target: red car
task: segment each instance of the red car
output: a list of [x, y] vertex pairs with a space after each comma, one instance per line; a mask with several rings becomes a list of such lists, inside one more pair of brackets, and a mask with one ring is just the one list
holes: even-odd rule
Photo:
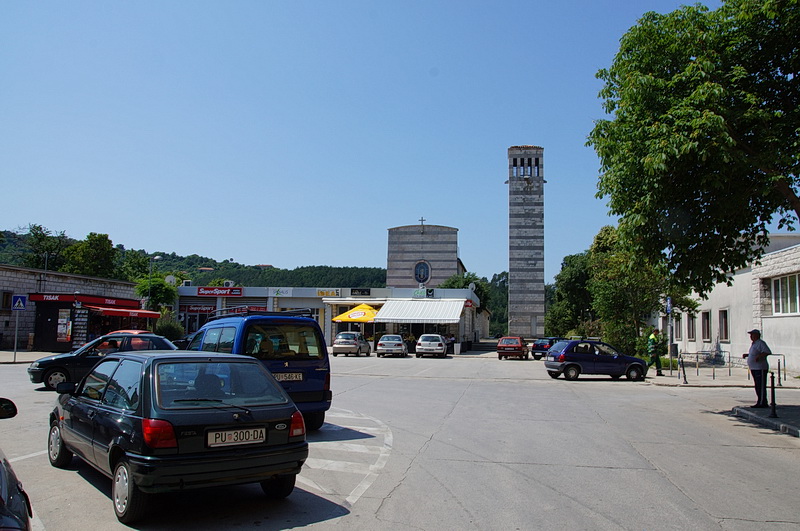
[[498, 359], [503, 360], [501, 359], [512, 357], [517, 357], [521, 359], [527, 359], [529, 355], [528, 347], [523, 337], [507, 336], [499, 339], [497, 346]]

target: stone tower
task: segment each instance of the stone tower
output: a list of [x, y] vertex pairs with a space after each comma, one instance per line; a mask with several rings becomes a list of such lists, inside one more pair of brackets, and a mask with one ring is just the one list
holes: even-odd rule
[[508, 320], [509, 334], [528, 338], [544, 336], [544, 196], [543, 147], [526, 145], [508, 147], [509, 223], [509, 257]]

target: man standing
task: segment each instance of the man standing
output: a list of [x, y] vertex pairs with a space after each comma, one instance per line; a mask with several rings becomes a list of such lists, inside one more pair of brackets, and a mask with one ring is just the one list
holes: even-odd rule
[[753, 377], [754, 385], [757, 398], [757, 402], [752, 408], [767, 408], [768, 406], [766, 379], [769, 368], [767, 356], [771, 354], [771, 351], [767, 344], [762, 340], [760, 330], [754, 329], [747, 332], [749, 333], [752, 343], [747, 355], [748, 367]]
[[648, 366], [649, 367], [654, 364], [656, 364], [657, 376], [663, 376], [660, 355], [660, 342], [658, 337], [659, 333], [659, 328], [654, 328], [647, 342], [647, 349], [650, 359]]

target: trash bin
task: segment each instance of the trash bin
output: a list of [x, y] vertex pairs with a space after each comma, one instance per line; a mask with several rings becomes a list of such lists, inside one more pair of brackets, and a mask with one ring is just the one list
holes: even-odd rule
[[461, 352], [461, 343], [456, 342], [453, 346], [454, 348], [454, 353], [455, 355], [459, 355]]

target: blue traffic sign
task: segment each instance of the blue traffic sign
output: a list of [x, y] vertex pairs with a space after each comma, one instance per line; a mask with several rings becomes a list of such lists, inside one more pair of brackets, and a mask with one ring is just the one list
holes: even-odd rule
[[12, 310], [22, 311], [26, 310], [27, 296], [21, 295], [12, 295]]

